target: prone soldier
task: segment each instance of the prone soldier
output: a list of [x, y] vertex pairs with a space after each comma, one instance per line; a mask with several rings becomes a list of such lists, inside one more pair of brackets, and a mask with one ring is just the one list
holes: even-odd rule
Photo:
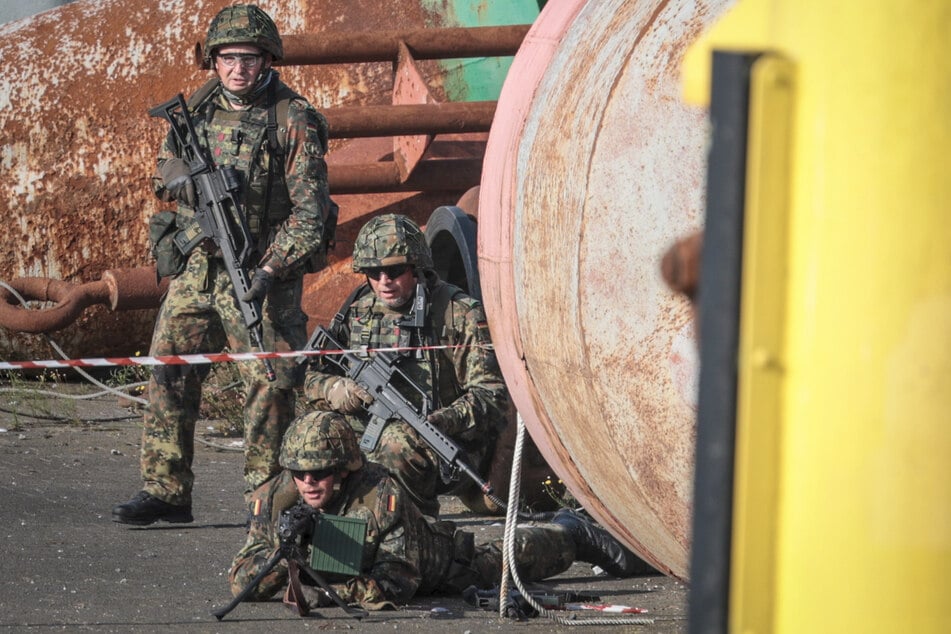
[[[330, 606], [338, 599], [347, 604], [358, 604], [366, 610], [393, 608], [417, 595], [436, 593], [461, 593], [469, 587], [486, 588], [498, 583], [502, 568], [502, 540], [476, 546], [473, 534], [455, 527], [452, 522], [427, 520], [396, 480], [381, 465], [365, 460], [354, 433], [343, 417], [333, 412], [314, 411], [298, 419], [289, 428], [282, 447], [280, 461], [285, 471], [256, 490], [252, 496], [254, 512], [245, 545], [235, 557], [230, 570], [231, 593], [251, 600], [266, 601], [285, 587], [285, 601], [312, 608]], [[648, 572], [652, 569], [602, 529], [572, 511], [561, 510], [547, 523], [519, 526], [515, 532], [515, 565], [523, 581], [537, 581], [566, 571], [576, 559], [596, 564], [612, 575], [621, 577]], [[290, 578], [287, 562], [271, 563], [281, 544], [280, 526], [286, 511], [303, 504], [322, 513], [366, 523], [354, 574], [325, 576], [333, 593], [309, 583], [306, 577]], [[267, 565], [273, 565], [268, 573], [260, 575]]]

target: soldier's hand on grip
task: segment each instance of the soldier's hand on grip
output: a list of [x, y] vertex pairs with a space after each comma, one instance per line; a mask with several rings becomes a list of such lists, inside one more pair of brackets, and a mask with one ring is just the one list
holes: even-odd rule
[[164, 161], [159, 168], [159, 172], [165, 185], [166, 190], [177, 200], [193, 208], [197, 203], [195, 186], [188, 167], [184, 160], [179, 158], [172, 158]]
[[354, 414], [363, 411], [365, 405], [369, 405], [373, 400], [372, 396], [363, 388], [350, 378], [345, 377], [341, 377], [329, 389], [327, 395], [327, 400], [333, 409], [341, 413]]
[[455, 431], [453, 428], [453, 419], [447, 408], [443, 408], [434, 411], [427, 416], [427, 421], [442, 432], [445, 433], [451, 433]]
[[250, 288], [242, 295], [241, 300], [245, 302], [250, 302], [256, 300], [263, 301], [273, 281], [273, 275], [263, 268], [256, 268], [252, 275]]

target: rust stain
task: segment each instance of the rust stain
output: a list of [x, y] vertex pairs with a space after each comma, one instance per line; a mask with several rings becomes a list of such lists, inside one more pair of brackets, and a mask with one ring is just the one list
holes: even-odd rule
[[[158, 146], [166, 131], [161, 121], [148, 118], [147, 109], [183, 91], [187, 95], [203, 83], [210, 73], [194, 69], [193, 46], [204, 39], [208, 23], [227, 0], [181, 0], [159, 3], [79, 1], [0, 28], [0, 54], [8, 62], [0, 87], [0, 213], [12, 220], [0, 237], [0, 281], [24, 277], [44, 277], [80, 284], [97, 281], [107, 269], [150, 266], [147, 245], [147, 218], [161, 208], [148, 185]], [[283, 33], [320, 33], [324, 31], [384, 31], [446, 26], [447, 16], [428, 9], [429, 2], [397, 0], [264, 0], [258, 4], [272, 15]], [[318, 107], [391, 103], [393, 72], [391, 63], [376, 63], [279, 68], [283, 78]], [[108, 314], [103, 307], [93, 306], [58, 335], [71, 355], [130, 353], [147, 348], [155, 309], [143, 309], [130, 316]], [[366, 216], [385, 211], [407, 212], [422, 223], [432, 210], [462, 195], [464, 190], [429, 196], [410, 193], [343, 196], [345, 212], [341, 240], [331, 260], [343, 262], [349, 258], [349, 243]], [[342, 265], [339, 281], [327, 275], [307, 281], [312, 296], [305, 298], [311, 317], [323, 321], [343, 298], [339, 289], [353, 281]], [[44, 358], [50, 354], [46, 345], [11, 333], [0, 333], [0, 353], [9, 358]], [[331, 170], [364, 152], [355, 141], [334, 140], [327, 160]], [[443, 72], [437, 60], [418, 64], [435, 99], [444, 101]], [[392, 141], [385, 153], [370, 151], [375, 157], [392, 153]], [[450, 156], [460, 156], [444, 145], [440, 151]], [[472, 155], [464, 141], [460, 155]]]

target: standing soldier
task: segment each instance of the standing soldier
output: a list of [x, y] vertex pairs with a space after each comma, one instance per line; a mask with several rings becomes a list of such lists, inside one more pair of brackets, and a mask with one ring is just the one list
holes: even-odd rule
[[[251, 284], [242, 300], [262, 302], [263, 349], [281, 351], [299, 350], [306, 342], [306, 317], [300, 307], [303, 273], [314, 270], [326, 248], [325, 223], [330, 212], [325, 156], [328, 138], [326, 121], [309, 103], [282, 83], [272, 64], [283, 57], [282, 40], [271, 17], [255, 5], [236, 5], [223, 8], [210, 24], [204, 48], [205, 62], [217, 75], [187, 101], [201, 146], [218, 167], [231, 166], [240, 174], [240, 199], [252, 241]], [[157, 521], [192, 522], [194, 432], [207, 366], [156, 366], [149, 384], [149, 404], [145, 413], [141, 452], [142, 490], [129, 501], [113, 508], [113, 521], [144, 526]], [[149, 354], [154, 356], [251, 349], [250, 338], [237, 302], [236, 291], [215, 243], [205, 240], [177, 255], [182, 265], [168, 272], [168, 263], [158, 259], [159, 270], [172, 276], [156, 322]], [[269, 381], [260, 361], [243, 362], [238, 366], [246, 390], [244, 434], [246, 492], [252, 491], [279, 471], [278, 458], [283, 433], [295, 414], [294, 389], [300, 379], [292, 359], [273, 361], [277, 380]], [[159, 153], [153, 187], [160, 200], [178, 203], [172, 227], [160, 244], [153, 244], [153, 253], [171, 252], [172, 238], [195, 236], [195, 185], [177, 137], [170, 133]]]
[[[508, 395], [491, 343], [482, 305], [458, 288], [441, 280], [434, 271], [431, 251], [420, 228], [406, 215], [386, 214], [371, 219], [360, 231], [354, 245], [352, 269], [366, 275], [366, 284], [359, 287], [334, 319], [329, 329], [334, 339], [350, 349], [404, 347], [397, 367], [426, 391], [433, 408], [427, 420], [462, 449], [462, 459], [479, 474], [486, 474], [500, 430], [505, 426]], [[368, 457], [386, 467], [406, 488], [425, 515], [436, 517], [439, 507], [437, 495], [453, 491], [461, 483], [445, 480], [436, 454], [406, 422], [393, 419], [384, 428], [377, 446]], [[318, 358], [305, 380], [306, 395], [317, 408], [343, 413], [356, 431], [364, 430], [369, 417], [364, 408], [371, 396], [352, 379], [340, 376], [336, 368]]]

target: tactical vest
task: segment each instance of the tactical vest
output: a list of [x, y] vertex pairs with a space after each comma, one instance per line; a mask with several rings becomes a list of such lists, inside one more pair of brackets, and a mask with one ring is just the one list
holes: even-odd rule
[[[407, 328], [399, 326], [398, 321], [406, 316], [393, 311], [379, 312], [360, 312], [359, 300], [372, 292], [367, 283], [357, 289], [333, 321], [349, 319], [350, 330], [348, 343], [351, 349], [366, 347], [396, 347], [438, 345], [451, 345], [457, 343], [452, 303], [455, 298], [467, 297], [462, 289], [439, 280], [430, 290], [426, 307], [427, 315], [426, 326], [415, 333], [407, 333]], [[462, 391], [456, 377], [454, 369], [442, 353], [430, 350], [417, 355], [409, 352], [399, 367], [420, 385], [431, 385], [435, 388], [431, 395], [434, 408], [440, 408], [454, 401]]]
[[[283, 158], [287, 132], [287, 111], [291, 100], [303, 98], [281, 82], [275, 75], [268, 90], [266, 108], [257, 107], [242, 111], [229, 111], [221, 108], [219, 84], [217, 79], [210, 80], [189, 99], [189, 107], [193, 114], [197, 136], [217, 166], [232, 165], [242, 176], [240, 198], [243, 205], [249, 230], [259, 250], [263, 252], [277, 228], [290, 214], [292, 205], [285, 179]], [[273, 120], [269, 139], [269, 118]]]

